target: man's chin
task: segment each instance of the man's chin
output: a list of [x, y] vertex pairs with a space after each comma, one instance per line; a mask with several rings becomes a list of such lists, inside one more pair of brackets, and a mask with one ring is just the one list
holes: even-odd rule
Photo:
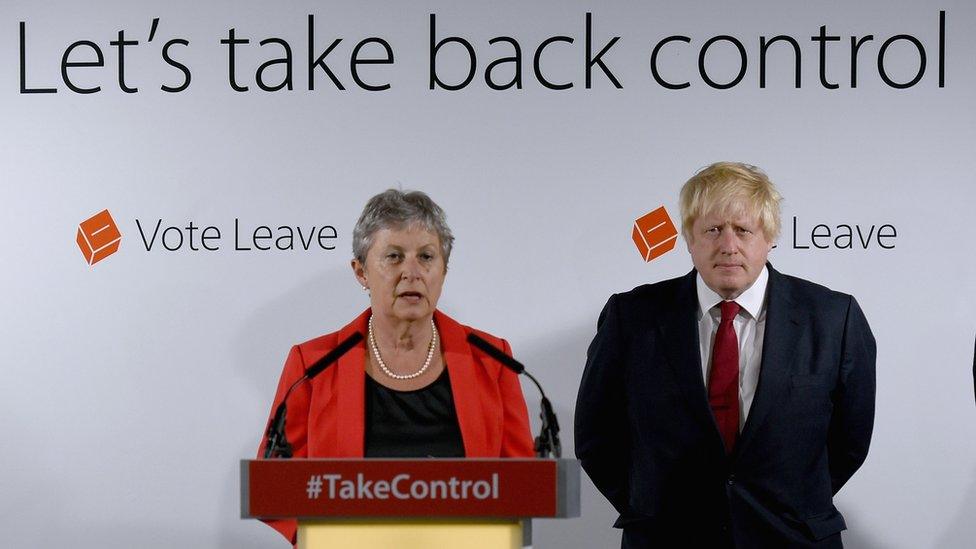
[[740, 278], [723, 277], [718, 282], [713, 290], [724, 298], [727, 299], [734, 299], [747, 289], [745, 281]]

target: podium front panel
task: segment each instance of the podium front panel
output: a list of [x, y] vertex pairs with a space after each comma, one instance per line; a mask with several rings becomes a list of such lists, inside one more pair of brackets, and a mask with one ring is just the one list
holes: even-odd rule
[[512, 518], [535, 517], [547, 518], [579, 516], [579, 464], [576, 460], [526, 459], [270, 459], [266, 460], [242, 460], [242, 518], [287, 518], [310, 519], [340, 517], [350, 518], [401, 517], [451, 517]]

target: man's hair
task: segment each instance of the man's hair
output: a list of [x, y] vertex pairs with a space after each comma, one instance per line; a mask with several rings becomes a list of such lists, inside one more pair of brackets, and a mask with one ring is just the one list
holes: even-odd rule
[[755, 166], [737, 162], [717, 162], [700, 170], [685, 183], [680, 192], [680, 209], [682, 225], [682, 233], [687, 242], [691, 242], [693, 238], [692, 232], [694, 223], [699, 217], [713, 213], [753, 216], [757, 218], [766, 239], [773, 242], [779, 237], [781, 226], [780, 204], [782, 197], [766, 174]]

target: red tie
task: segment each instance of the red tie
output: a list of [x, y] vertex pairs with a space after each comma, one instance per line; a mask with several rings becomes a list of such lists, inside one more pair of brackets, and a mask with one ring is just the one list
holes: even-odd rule
[[738, 386], [739, 374], [739, 358], [737, 337], [732, 323], [741, 307], [733, 301], [722, 301], [721, 306], [721, 320], [714, 343], [711, 369], [708, 382], [708, 399], [727, 452], [732, 453], [738, 432], [739, 420]]

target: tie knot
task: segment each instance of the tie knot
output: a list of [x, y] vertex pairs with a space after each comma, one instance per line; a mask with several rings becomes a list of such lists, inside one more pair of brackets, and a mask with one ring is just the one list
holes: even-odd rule
[[720, 304], [721, 312], [721, 321], [725, 322], [733, 320], [740, 310], [740, 306], [734, 301], [724, 301]]

